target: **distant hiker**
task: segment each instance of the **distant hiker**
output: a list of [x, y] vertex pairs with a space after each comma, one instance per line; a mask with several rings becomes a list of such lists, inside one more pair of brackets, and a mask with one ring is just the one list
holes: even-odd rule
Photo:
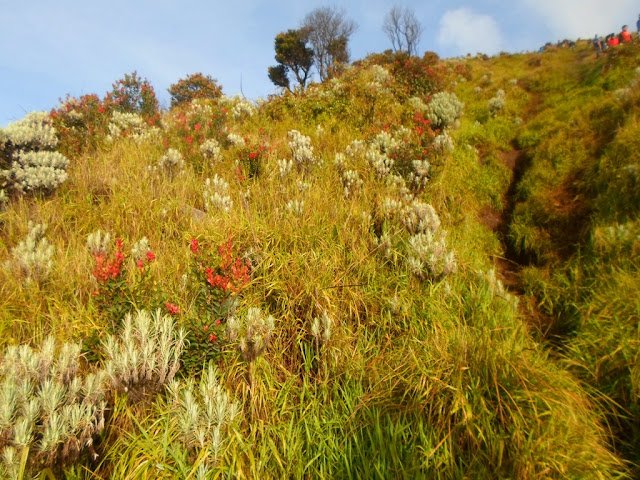
[[639, 15], [636, 25], [637, 26], [637, 30], [639, 33], [640, 36], [640, 15]]
[[618, 36], [617, 36], [612, 33], [612, 34], [607, 35], [606, 40], [608, 46], [615, 46], [619, 45], [619, 40]]
[[627, 25], [623, 25], [622, 30], [619, 35], [620, 39], [620, 42], [627, 43], [631, 42], [632, 40], [631, 34], [628, 31], [628, 27]]
[[597, 58], [599, 58], [602, 53], [604, 53], [603, 44], [603, 43], [599, 36], [597, 34], [594, 36], [593, 43], [594, 47], [596, 51]]

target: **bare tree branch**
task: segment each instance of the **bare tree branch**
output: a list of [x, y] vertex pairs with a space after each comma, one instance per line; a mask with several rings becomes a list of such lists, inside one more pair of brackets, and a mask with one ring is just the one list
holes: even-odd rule
[[304, 19], [301, 27], [308, 32], [308, 40], [314, 52], [316, 65], [322, 82], [331, 76], [336, 64], [348, 63], [349, 59], [348, 44], [349, 37], [353, 34], [357, 27], [355, 22], [346, 18], [344, 10], [339, 10], [329, 7], [321, 7], [311, 11]]
[[385, 33], [392, 43], [393, 48], [395, 52], [405, 51], [410, 55], [417, 55], [418, 46], [423, 29], [421, 24], [412, 10], [402, 7], [396, 5], [388, 12], [384, 19], [382, 28]]

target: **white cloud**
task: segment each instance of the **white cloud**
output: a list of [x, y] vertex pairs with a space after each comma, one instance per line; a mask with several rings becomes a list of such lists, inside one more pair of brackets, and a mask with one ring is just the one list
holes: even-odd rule
[[475, 13], [471, 9], [464, 7], [453, 10], [449, 10], [445, 12], [440, 21], [440, 27], [438, 35], [438, 42], [443, 48], [455, 55], [470, 53], [474, 54], [478, 52], [489, 54], [494, 54], [499, 52], [503, 44], [502, 36], [497, 23], [492, 16]]
[[600, 34], [615, 33], [619, 32], [623, 24], [628, 24], [631, 31], [635, 30], [635, 22], [640, 9], [635, 0], [523, 0], [526, 5], [543, 17], [553, 34], [559, 39], [568, 38], [572, 39], [590, 37], [597, 33]]

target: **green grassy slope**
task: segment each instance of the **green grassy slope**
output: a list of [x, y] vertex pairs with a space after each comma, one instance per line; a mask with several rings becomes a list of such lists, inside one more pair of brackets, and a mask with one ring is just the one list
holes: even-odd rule
[[[587, 45], [555, 50], [539, 54], [438, 61], [427, 55], [421, 62], [376, 55], [346, 70], [338, 79], [310, 87], [303, 95], [278, 96], [243, 114], [237, 101], [213, 100], [180, 106], [164, 114], [156, 133], [136, 142], [130, 133], [109, 141], [99, 134], [82, 144], [60, 143], [70, 160], [68, 180], [51, 195], [11, 195], [0, 217], [0, 334], [3, 344], [38, 344], [51, 333], [60, 341], [83, 341], [87, 372], [104, 363], [103, 338], [118, 330], [124, 312], [178, 306], [173, 320], [191, 333], [180, 381], [199, 378], [205, 360], [218, 364], [220, 384], [238, 403], [241, 413], [223, 432], [218, 448], [188, 439], [173, 396], [162, 392], [132, 405], [124, 392], [111, 395], [106, 428], [95, 442], [98, 455], [43, 471], [68, 478], [571, 478], [625, 478], [633, 473], [638, 450], [633, 426], [637, 408], [637, 184], [630, 177], [636, 161], [637, 46], [626, 46], [599, 61]], [[14, 260], [14, 248], [26, 236], [28, 221], [44, 223], [55, 253], [50, 274], [41, 281], [26, 283]], [[276, 319], [265, 351], [251, 359], [225, 333], [232, 298], [239, 319], [255, 306]], [[86, 247], [87, 236], [98, 229], [123, 239], [126, 270], [109, 286], [112, 298], [95, 282], [95, 258]], [[215, 269], [230, 231], [234, 258], [252, 262], [248, 282], [238, 289], [212, 289], [198, 263]], [[429, 103], [439, 91], [454, 92], [465, 105], [460, 118], [445, 129], [454, 147], [449, 150], [435, 120], [429, 123]], [[520, 273], [524, 297], [504, 287], [501, 257], [529, 263]], [[290, 143], [292, 129], [308, 137], [314, 151], [297, 164]], [[129, 249], [144, 236], [156, 257], [138, 269]], [[185, 165], [169, 167], [157, 164], [169, 146], [183, 152]], [[525, 307], [532, 298], [552, 322], [542, 330]], [[220, 158], [205, 159], [198, 146], [210, 137], [219, 140]], [[435, 242], [416, 268], [417, 244], [430, 234]], [[224, 178], [215, 198], [203, 196], [206, 179]], [[329, 316], [332, 328], [323, 337], [313, 319]], [[383, 154], [394, 161], [389, 174], [371, 159]], [[106, 129], [109, 119], [96, 114], [91, 127]], [[414, 160], [429, 160], [431, 169], [425, 178]], [[11, 427], [3, 427], [2, 449], [10, 445]], [[231, 143], [228, 133], [244, 136], [244, 146]], [[199, 241], [197, 256], [189, 249], [193, 238]], [[221, 306], [214, 295], [230, 296]], [[289, 173], [283, 160], [295, 161]], [[28, 464], [34, 474], [43, 466]]]

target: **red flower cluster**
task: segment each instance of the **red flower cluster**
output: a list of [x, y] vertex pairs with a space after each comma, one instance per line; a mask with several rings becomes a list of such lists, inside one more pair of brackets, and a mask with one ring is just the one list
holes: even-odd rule
[[169, 313], [169, 314], [174, 315], [178, 314], [180, 312], [180, 308], [176, 305], [170, 302], [166, 302], [165, 305]]
[[[225, 293], [229, 291], [235, 293], [239, 292], [250, 280], [250, 262], [239, 257], [234, 260], [232, 251], [233, 247], [231, 234], [230, 233], [226, 242], [218, 247], [218, 252], [221, 260], [217, 268], [208, 267], [204, 269], [206, 276], [206, 280], [212, 287], [221, 288]], [[192, 239], [191, 244], [192, 252], [197, 253], [198, 247], [197, 240]]]
[[93, 272], [92, 272], [99, 284], [106, 284], [111, 279], [117, 279], [122, 271], [122, 265], [124, 260], [123, 247], [123, 243], [121, 239], [117, 237], [116, 241], [117, 247], [114, 260], [108, 259], [105, 253], [95, 254], [96, 266]]
[[190, 242], [191, 248], [192, 253], [197, 254], [198, 254], [199, 247], [199, 243], [197, 239], [195, 238], [191, 238]]
[[[149, 250], [146, 254], [147, 263], [148, 263], [156, 259], [156, 255], [154, 254]], [[142, 259], [138, 259], [136, 263], [139, 270], [142, 271], [144, 268], [144, 262]]]

